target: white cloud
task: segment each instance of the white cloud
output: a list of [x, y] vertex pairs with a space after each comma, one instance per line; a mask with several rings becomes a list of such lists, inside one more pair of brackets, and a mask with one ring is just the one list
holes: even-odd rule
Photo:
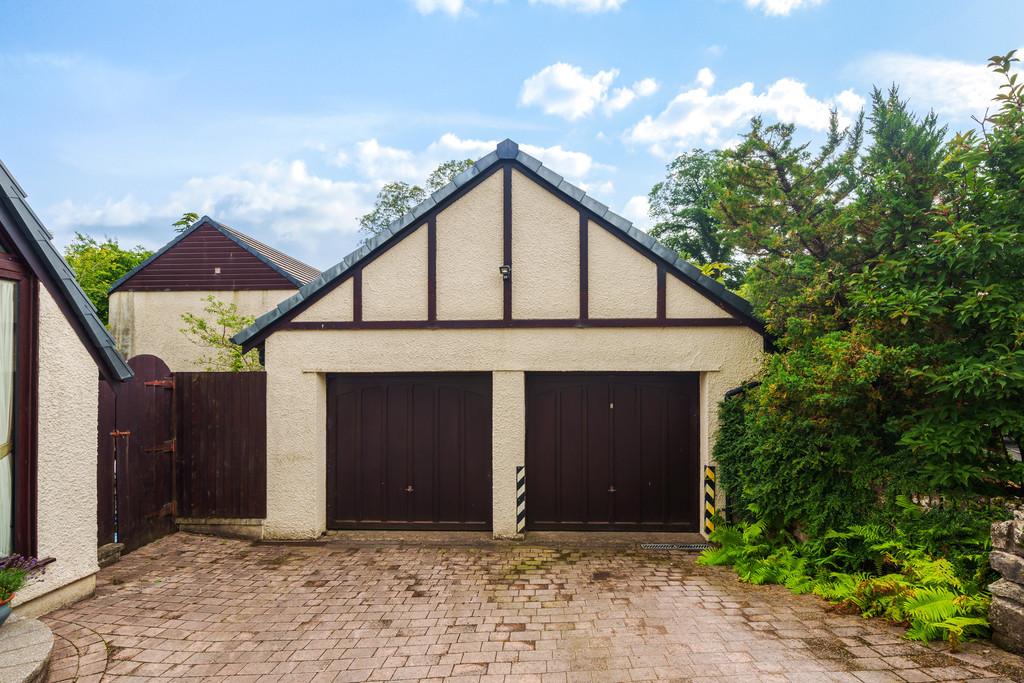
[[[315, 173], [303, 159], [274, 160], [229, 171], [190, 178], [168, 194], [148, 202], [131, 196], [88, 202], [61, 201], [40, 212], [61, 243], [66, 242], [75, 230], [99, 233], [110, 230], [126, 244], [142, 243], [152, 249], [160, 246], [173, 236], [168, 226], [186, 210], [209, 215], [318, 266], [330, 266], [355, 246], [359, 217], [369, 211], [382, 182], [398, 179], [419, 183], [443, 160], [469, 158], [475, 159], [493, 151], [499, 141], [464, 138], [448, 132], [425, 147], [417, 150], [389, 146], [372, 137], [356, 144], [351, 148], [322, 154], [335, 173]], [[557, 145], [546, 147], [523, 144], [521, 148], [573, 182], [603, 196], [615, 190], [608, 176], [615, 168], [596, 162], [589, 154]]]
[[645, 230], [650, 227], [649, 206], [649, 201], [647, 195], [635, 195], [627, 201], [621, 213], [626, 218], [632, 222], [639, 228]]
[[[157, 204], [140, 202], [131, 197], [94, 203], [77, 203], [67, 200], [47, 208], [43, 213], [59, 240], [63, 241], [75, 230], [116, 228], [126, 244], [141, 242], [154, 249], [172, 237], [169, 224], [187, 210], [209, 215], [271, 244], [280, 245], [295, 256], [326, 265], [323, 251], [327, 235], [352, 236], [358, 228], [357, 218], [370, 208], [376, 189], [372, 183], [332, 179], [312, 174], [302, 160], [276, 161], [244, 167], [234, 172], [191, 178]], [[342, 253], [328, 254], [327, 261], [341, 259]]]
[[580, 67], [561, 62], [547, 66], [525, 80], [522, 87], [520, 102], [528, 106], [534, 105], [542, 107], [545, 113], [557, 115], [572, 121], [576, 120], [591, 113], [598, 104], [606, 99], [609, 87], [619, 73], [616, 69], [600, 71], [592, 76], [585, 75]]
[[711, 94], [708, 87], [699, 87], [684, 91], [677, 95], [658, 116], [646, 116], [625, 134], [626, 141], [650, 145], [652, 152], [660, 156], [672, 154], [666, 147], [682, 148], [696, 143], [721, 144], [726, 135], [733, 133], [735, 128], [754, 115], [762, 115], [819, 131], [827, 128], [831, 109], [838, 108], [841, 124], [847, 124], [863, 103], [863, 99], [849, 89], [830, 99], [818, 99], [807, 93], [807, 85], [790, 78], [781, 78], [762, 92], [755, 92], [753, 83], [748, 82], [719, 94]]
[[654, 78], [644, 78], [628, 86], [619, 87], [609, 92], [610, 87], [619, 74], [617, 69], [600, 71], [593, 75], [586, 75], [580, 67], [565, 63], [557, 63], [545, 67], [525, 80], [521, 91], [520, 104], [540, 106], [546, 113], [560, 116], [573, 122], [592, 113], [599, 104], [606, 114], [610, 115], [626, 108], [638, 98], [653, 95], [660, 86]]
[[606, 99], [603, 107], [606, 114], [610, 115], [626, 108], [639, 97], [645, 97], [654, 94], [659, 88], [657, 81], [652, 78], [646, 78], [636, 82], [630, 87], [623, 87], [617, 88], [612, 91], [611, 96]]
[[597, 13], [611, 11], [616, 11], [624, 5], [627, 0], [529, 0], [530, 5], [541, 4], [556, 6], [560, 8], [564, 8], [584, 13]]
[[999, 75], [991, 72], [985, 64], [976, 64], [949, 59], [934, 58], [904, 53], [878, 53], [860, 60], [851, 67], [850, 72], [882, 88], [894, 83], [899, 86], [901, 96], [909, 99], [914, 108], [933, 108], [937, 113], [954, 116], [960, 115], [983, 114], [986, 108], [992, 106], [992, 100], [1003, 80]]
[[703, 67], [697, 72], [696, 80], [699, 85], [704, 88], [708, 88], [712, 87], [716, 79], [715, 75], [711, 69], [707, 67]]
[[414, 0], [414, 6], [421, 14], [431, 14], [437, 12], [441, 12], [453, 16], [458, 16], [465, 8], [464, 0]]
[[824, 0], [745, 0], [746, 7], [753, 9], [758, 9], [768, 16], [787, 16], [795, 10], [817, 6], [823, 4]]
[[[373, 138], [356, 143], [353, 157], [361, 172], [366, 178], [383, 182], [394, 180], [403, 180], [411, 182], [420, 182], [422, 178], [430, 169], [425, 167], [422, 160], [415, 159], [411, 151], [383, 145], [379, 143], [377, 139]], [[345, 154], [344, 150], [338, 154]]]

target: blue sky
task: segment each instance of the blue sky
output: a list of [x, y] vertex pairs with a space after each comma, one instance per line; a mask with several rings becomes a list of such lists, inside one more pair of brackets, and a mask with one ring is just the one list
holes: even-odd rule
[[733, 144], [753, 113], [798, 123], [807, 137], [818, 135], [831, 107], [849, 119], [876, 85], [898, 82], [918, 110], [933, 108], [955, 128], [969, 128], [998, 84], [983, 68], [988, 55], [1024, 45], [1024, 2], [797, 0], [396, 0], [333, 2], [31, 2], [0, 0], [0, 156], [25, 187], [32, 205], [62, 244], [77, 230], [155, 248], [173, 236], [168, 224], [187, 209], [209, 214], [319, 267], [330, 266], [358, 244], [357, 217], [368, 210], [379, 186], [391, 178], [420, 182], [439, 160], [481, 156], [499, 139], [510, 137], [612, 208], [645, 225], [644, 197], [675, 152]]

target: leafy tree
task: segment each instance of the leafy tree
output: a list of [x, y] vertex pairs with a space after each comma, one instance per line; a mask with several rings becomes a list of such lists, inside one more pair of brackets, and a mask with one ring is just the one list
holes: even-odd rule
[[402, 181], [395, 181], [385, 184], [377, 194], [373, 210], [359, 218], [361, 230], [369, 237], [380, 233], [393, 222], [400, 218], [412, 208], [426, 198], [426, 191], [418, 185], [410, 185]]
[[199, 218], [199, 214], [195, 212], [185, 212], [179, 219], [172, 224], [172, 226], [177, 233], [183, 232], [192, 226]]
[[359, 220], [361, 231], [369, 238], [381, 232], [393, 222], [404, 215], [417, 204], [426, 199], [427, 195], [445, 186], [457, 175], [473, 165], [474, 160], [467, 159], [463, 160], [451, 160], [442, 163], [429, 174], [426, 182], [427, 190], [418, 185], [411, 185], [402, 181], [387, 182], [377, 194], [373, 210], [362, 216]]
[[841, 132], [834, 123], [823, 149], [815, 155], [796, 143], [792, 126], [763, 126], [757, 119], [741, 146], [726, 153], [721, 197], [714, 210], [729, 238], [754, 260], [746, 281], [753, 302], [777, 338], [782, 351], [768, 359], [758, 385], [723, 413], [723, 430], [715, 452], [723, 466], [723, 485], [732, 502], [756, 506], [774, 527], [799, 529], [816, 536], [871, 516], [901, 494], [927, 493], [954, 501], [1018, 490], [1024, 470], [1003, 445], [1024, 433], [1024, 241], [1024, 191], [1024, 93], [1010, 73], [1014, 54], [993, 58], [993, 68], [1007, 77], [996, 113], [984, 119], [982, 131], [957, 135], [950, 140], [934, 115], [915, 117], [895, 90], [874, 92], [869, 117], [870, 146], [860, 152], [861, 123]]
[[666, 179], [656, 184], [649, 193], [649, 215], [656, 222], [649, 233], [686, 258], [708, 268], [709, 276], [722, 278], [730, 287], [735, 288], [742, 282], [745, 265], [738, 259], [733, 246], [724, 239], [718, 218], [711, 212], [718, 199], [718, 190], [715, 186], [716, 178], [721, 175], [723, 162], [720, 152], [696, 149], [675, 158], [667, 167]]
[[185, 326], [181, 331], [191, 342], [207, 349], [208, 354], [201, 357], [198, 362], [203, 365], [205, 371], [258, 371], [263, 369], [258, 353], [255, 349], [243, 354], [242, 347], [230, 341], [233, 336], [254, 322], [254, 317], [240, 314], [237, 305], [219, 300], [213, 295], [205, 297], [206, 304], [203, 309], [204, 316], [185, 312], [181, 317]]
[[101, 320], [106, 324], [108, 320], [108, 293], [111, 286], [124, 275], [149, 257], [153, 253], [140, 246], [129, 249], [122, 249], [117, 240], [109, 237], [104, 238], [102, 242], [93, 237], [76, 232], [74, 239], [65, 247], [64, 256], [86, 294], [94, 305]]
[[713, 212], [720, 222], [724, 239], [740, 249], [754, 262], [747, 275], [748, 294], [768, 324], [768, 329], [786, 345], [793, 338], [806, 340], [841, 326], [835, 310], [843, 304], [840, 284], [850, 264], [859, 260], [859, 241], [853, 237], [844, 206], [855, 196], [860, 180], [860, 153], [863, 137], [863, 121], [860, 117], [851, 128], [840, 130], [837, 116], [833, 113], [825, 142], [817, 153], [810, 152], [809, 145], [795, 142], [795, 125], [780, 123], [766, 126], [758, 117], [752, 121], [751, 130], [737, 148], [722, 153], [719, 199]]
[[442, 163], [430, 173], [427, 179], [427, 184], [428, 192], [432, 193], [440, 189], [449, 183], [460, 173], [468, 169], [474, 165], [474, 160], [468, 158], [461, 160], [450, 160]]

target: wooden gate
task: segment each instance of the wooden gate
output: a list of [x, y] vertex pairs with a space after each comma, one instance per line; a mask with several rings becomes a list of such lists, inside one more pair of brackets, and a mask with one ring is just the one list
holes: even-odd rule
[[105, 382], [99, 382], [98, 529], [99, 545], [120, 541], [128, 552], [175, 530], [176, 517], [207, 518], [264, 518], [266, 513], [266, 373], [170, 372], [162, 359], [144, 354], [128, 361], [135, 374], [132, 380], [113, 389]]
[[181, 372], [174, 375], [177, 411], [178, 513], [181, 517], [204, 518], [263, 518], [266, 514], [266, 374], [262, 372]]
[[166, 364], [154, 355], [140, 355], [127, 362], [135, 374], [132, 379], [113, 390], [104, 382], [100, 382], [98, 477], [98, 523], [99, 543], [121, 542], [129, 551], [174, 531], [174, 454], [173, 379]]

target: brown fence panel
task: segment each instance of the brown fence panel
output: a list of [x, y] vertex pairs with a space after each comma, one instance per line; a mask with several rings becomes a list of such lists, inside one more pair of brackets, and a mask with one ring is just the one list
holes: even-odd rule
[[266, 374], [262, 372], [175, 372], [177, 410], [178, 516], [194, 518], [262, 518], [266, 516]]

